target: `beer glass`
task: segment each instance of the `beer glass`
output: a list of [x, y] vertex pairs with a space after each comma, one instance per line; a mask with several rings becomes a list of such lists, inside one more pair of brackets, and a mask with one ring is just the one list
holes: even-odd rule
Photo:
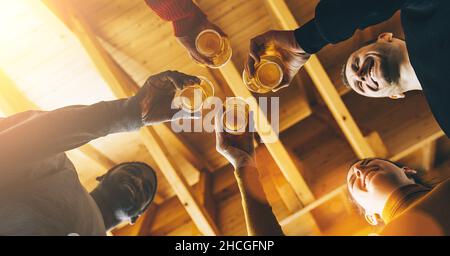
[[214, 87], [212, 83], [206, 78], [199, 75], [200, 83], [192, 85], [186, 86], [181, 90], [177, 90], [175, 97], [180, 97], [180, 107], [187, 112], [193, 113], [200, 111], [205, 101], [210, 97], [214, 96]]
[[245, 84], [250, 91], [257, 93], [263, 93], [274, 92], [278, 90], [281, 83], [283, 79], [283, 75], [284, 65], [282, 60], [281, 55], [275, 48], [275, 46], [271, 46], [269, 45], [264, 53], [260, 58], [260, 62], [255, 65], [255, 75], [251, 79], [245, 69], [243, 75], [243, 79]]
[[240, 135], [245, 133], [249, 120], [249, 108], [247, 103], [244, 99], [237, 97], [227, 98], [224, 105], [226, 107], [222, 116], [222, 121], [225, 132], [235, 135]]
[[[217, 68], [221, 67], [227, 63], [230, 59], [232, 55], [232, 51], [230, 43], [228, 38], [223, 36], [215, 30], [211, 29], [206, 29], [199, 33], [196, 39], [195, 43], [197, 51], [206, 58], [212, 62], [212, 64], [206, 66], [213, 68]], [[200, 63], [198, 64], [205, 65]]]

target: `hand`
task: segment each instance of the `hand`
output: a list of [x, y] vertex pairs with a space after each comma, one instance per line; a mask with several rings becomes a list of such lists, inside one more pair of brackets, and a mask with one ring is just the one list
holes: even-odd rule
[[255, 74], [255, 65], [259, 63], [261, 55], [265, 52], [269, 44], [273, 44], [281, 55], [284, 66], [284, 76], [279, 88], [280, 89], [289, 85], [302, 66], [308, 61], [310, 54], [306, 53], [298, 44], [294, 35], [294, 31], [280, 31], [272, 30], [258, 36], [250, 40], [249, 54], [245, 68], [251, 79]]
[[198, 25], [197, 28], [192, 31], [189, 35], [181, 37], [176, 37], [179, 41], [186, 49], [192, 58], [199, 63], [206, 65], [213, 65], [212, 61], [205, 57], [197, 51], [195, 43], [197, 37], [200, 32], [207, 29], [212, 29], [216, 31], [223, 36], [227, 36], [220, 28], [212, 23], [205, 19], [203, 23]]
[[254, 134], [248, 131], [248, 124], [245, 133], [240, 135], [236, 135], [230, 134], [224, 131], [222, 120], [222, 116], [219, 110], [215, 117], [216, 143], [216, 150], [226, 158], [234, 167], [236, 169], [246, 166], [251, 166], [256, 167], [256, 163], [254, 157], [255, 153], [254, 142]]
[[[151, 125], [163, 122], [177, 120], [173, 116], [181, 110], [178, 108], [173, 108], [172, 103], [177, 89], [181, 90], [186, 86], [192, 85], [200, 82], [199, 78], [176, 71], [166, 71], [156, 75], [150, 76], [142, 87], [135, 96], [138, 99], [142, 115], [142, 120], [145, 125]], [[181, 118], [191, 119], [196, 118], [189, 113], [186, 113], [182, 115], [177, 115], [179, 120]]]

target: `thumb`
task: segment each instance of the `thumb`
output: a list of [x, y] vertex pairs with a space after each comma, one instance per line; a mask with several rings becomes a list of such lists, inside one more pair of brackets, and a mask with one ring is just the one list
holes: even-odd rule
[[182, 109], [171, 109], [171, 116], [172, 116], [171, 120], [173, 121], [183, 119], [200, 119], [201, 117], [201, 111], [191, 112], [185, 110], [181, 108]]

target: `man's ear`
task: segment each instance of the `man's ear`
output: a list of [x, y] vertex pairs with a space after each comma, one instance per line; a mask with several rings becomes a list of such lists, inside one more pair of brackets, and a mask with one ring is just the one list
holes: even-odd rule
[[396, 100], [394, 99], [400, 99], [405, 98], [405, 95], [402, 93], [398, 93], [400, 94], [397, 94], [389, 96], [389, 98]]
[[392, 42], [393, 37], [393, 33], [387, 32], [383, 33], [381, 33], [378, 37], [378, 42]]
[[365, 213], [365, 218], [368, 223], [373, 226], [376, 226], [382, 221], [381, 217], [377, 214], [373, 214]]
[[141, 215], [136, 215], [138, 216], [131, 217], [130, 220], [130, 224], [133, 225], [135, 224], [137, 220], [140, 216]]
[[96, 177], [96, 179], [99, 183], [100, 182], [104, 179], [105, 175], [101, 175], [103, 176]]
[[408, 178], [412, 178], [419, 173], [415, 170], [408, 167], [403, 167], [402, 169]]

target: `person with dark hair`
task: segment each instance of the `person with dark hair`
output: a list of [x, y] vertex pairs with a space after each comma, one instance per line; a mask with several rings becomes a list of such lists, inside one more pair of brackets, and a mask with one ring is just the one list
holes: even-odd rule
[[358, 161], [350, 167], [347, 177], [347, 184], [349, 193], [357, 205], [363, 210], [365, 217], [369, 224], [374, 225], [378, 225], [382, 222], [385, 226], [380, 235], [450, 235], [450, 204], [448, 204], [448, 198], [450, 195], [450, 180], [448, 179], [442, 182], [434, 188], [427, 187], [419, 182], [414, 178], [417, 174], [417, 171], [407, 167], [402, 167], [388, 160], [377, 158], [371, 158]]
[[[181, 110], [172, 108], [172, 103], [176, 90], [200, 82], [198, 78], [174, 71], [167, 71], [150, 77], [134, 96], [129, 98], [97, 103], [89, 106], [71, 106], [51, 111], [29, 111], [0, 119], [0, 171], [1, 175], [0, 186], [1, 191], [0, 196], [0, 235], [103, 235], [122, 221], [134, 222], [152, 201], [156, 193], [157, 183], [155, 172], [147, 164], [135, 162], [119, 164], [97, 179], [101, 182], [90, 194], [84, 189], [80, 182], [74, 166], [64, 152], [78, 147], [100, 137], [113, 133], [135, 131], [145, 125], [151, 125], [172, 120], [175, 114]], [[194, 118], [189, 115], [175, 115], [178, 118]]]
[[448, 44], [450, 37], [448, 30], [450, 23], [450, 1], [438, 0], [321, 0], [317, 6], [314, 18], [298, 29], [291, 31], [270, 31], [251, 39], [249, 57], [245, 67], [251, 77], [255, 74], [254, 66], [260, 61], [260, 57], [270, 45], [274, 45], [281, 54], [284, 62], [284, 85], [289, 84], [300, 69], [308, 60], [311, 55], [318, 52], [327, 45], [341, 42], [351, 37], [356, 30], [365, 28], [382, 22], [390, 18], [396, 11], [401, 11], [402, 24], [405, 35], [405, 40], [394, 38], [392, 33], [382, 33], [375, 42], [364, 47], [353, 53], [347, 61], [343, 73], [344, 80], [353, 90], [362, 95], [370, 97], [389, 97], [394, 99], [403, 98], [405, 92], [413, 90], [422, 90], [438, 123], [447, 136], [450, 136], [450, 88], [447, 75], [450, 68]]

